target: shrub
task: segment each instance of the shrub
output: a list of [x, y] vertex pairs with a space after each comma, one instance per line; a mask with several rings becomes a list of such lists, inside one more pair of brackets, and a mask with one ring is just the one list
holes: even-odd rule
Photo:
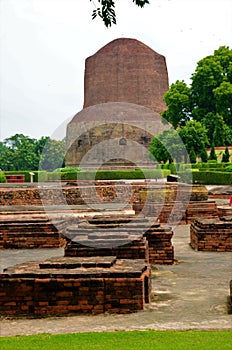
[[211, 171], [205, 171], [193, 172], [192, 175], [194, 184], [196, 182], [202, 184], [209, 185], [207, 184], [216, 185], [231, 185], [232, 183], [232, 173], [228, 172], [214, 171], [209, 170]]
[[137, 169], [135, 170], [98, 170], [97, 172], [93, 171], [82, 171], [77, 173], [77, 179], [80, 180], [113, 180], [134, 179], [154, 179], [163, 178], [170, 174], [170, 170], [152, 169]]
[[6, 179], [4, 172], [0, 172], [0, 183], [6, 183], [7, 182]]
[[224, 152], [222, 156], [222, 162], [229, 162], [230, 157], [230, 153], [229, 152], [228, 147], [226, 147]]
[[196, 154], [193, 147], [190, 149], [189, 156], [189, 158], [191, 163], [196, 163]]
[[226, 171], [231, 172], [232, 172], [232, 164], [227, 166], [226, 167]]
[[81, 170], [80, 168], [70, 167], [66, 167], [62, 168], [58, 168], [53, 171], [54, 172], [67, 172], [65, 173], [70, 172], [74, 172], [81, 171]]

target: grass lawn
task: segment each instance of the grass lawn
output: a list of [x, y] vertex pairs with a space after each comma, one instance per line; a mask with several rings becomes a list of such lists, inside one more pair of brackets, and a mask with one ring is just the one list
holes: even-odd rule
[[191, 349], [208, 350], [227, 350], [232, 349], [232, 331], [133, 331], [131, 332], [115, 332], [93, 333], [82, 333], [57, 335], [45, 334], [26, 336], [4, 337], [0, 338], [0, 349], [3, 350], [63, 350], [136, 350], [187, 350]]

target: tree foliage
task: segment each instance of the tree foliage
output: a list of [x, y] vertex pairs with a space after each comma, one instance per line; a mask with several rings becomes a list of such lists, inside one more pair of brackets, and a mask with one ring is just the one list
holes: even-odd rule
[[214, 144], [213, 144], [210, 151], [209, 160], [217, 160], [217, 156], [215, 151]]
[[[38, 140], [29, 137], [22, 134], [16, 134], [6, 139], [2, 142], [0, 142], [0, 167], [5, 170], [36, 170], [40, 169], [49, 170], [53, 170], [52, 167], [56, 168], [56, 165], [64, 163], [65, 149], [65, 141], [63, 140], [61, 141], [51, 140], [50, 137], [43, 137]], [[48, 167], [48, 163], [50, 166]]]
[[[97, 8], [93, 10], [92, 15], [92, 19], [94, 19], [99, 16], [107, 28], [112, 26], [110, 25], [115, 24], [116, 24], [115, 2], [116, 1], [110, 0], [97, 0], [99, 4]], [[147, 4], [149, 4], [149, 0], [133, 0], [133, 3], [138, 6], [142, 8]], [[93, 0], [89, 0], [92, 1], [93, 3]]]
[[190, 120], [191, 105], [190, 94], [190, 89], [184, 81], [177, 81], [176, 83], [171, 85], [168, 92], [164, 93], [164, 100], [169, 108], [162, 113], [161, 114], [162, 116], [176, 128], [181, 125], [183, 125]]
[[222, 156], [222, 162], [229, 162], [230, 156], [230, 155], [228, 147], [226, 147], [224, 152]]
[[232, 50], [228, 47], [222, 46], [215, 50], [213, 55], [208, 56], [200, 60], [197, 64], [196, 71], [192, 74], [190, 88], [183, 82], [178, 81], [170, 86], [169, 91], [163, 96], [168, 108], [162, 115], [165, 118], [176, 128], [183, 126], [191, 120], [200, 121], [206, 128], [210, 145], [214, 144], [215, 146], [230, 145], [232, 132]]
[[207, 129], [206, 129], [204, 125], [197, 121], [190, 121], [186, 123], [186, 125], [179, 129], [179, 134], [188, 152], [190, 152], [192, 148], [198, 157], [202, 152], [208, 145]]
[[165, 162], [169, 161], [169, 163], [173, 162], [174, 160], [178, 162], [179, 162], [183, 159], [182, 158], [185, 153], [185, 148], [179, 136], [177, 131], [176, 131], [172, 129], [170, 130], [166, 130], [159, 134], [155, 137], [152, 140], [149, 146], [149, 151], [151, 156], [152, 156], [159, 162]]

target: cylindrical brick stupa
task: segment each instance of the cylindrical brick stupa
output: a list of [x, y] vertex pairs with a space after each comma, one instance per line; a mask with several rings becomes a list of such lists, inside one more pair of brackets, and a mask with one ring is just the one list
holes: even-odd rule
[[154, 166], [153, 161], [149, 159], [147, 155], [150, 141], [154, 135], [166, 128], [161, 121], [160, 112], [165, 110], [166, 106], [163, 100], [164, 94], [168, 89], [168, 76], [165, 57], [159, 54], [138, 40], [126, 38], [119, 38], [109, 43], [87, 59], [85, 63], [84, 98], [84, 105], [83, 110], [76, 114], [67, 126], [66, 141], [66, 165], [74, 167], [98, 167], [106, 164], [117, 167], [127, 167], [129, 163], [141, 167]]
[[85, 66], [84, 97], [84, 108], [98, 104], [110, 102], [125, 102], [137, 104], [149, 108], [158, 113], [165, 110], [166, 106], [163, 100], [164, 93], [168, 90], [168, 76], [165, 57], [159, 54], [138, 40], [127, 38], [120, 38], [112, 41], [91, 56], [86, 59]]

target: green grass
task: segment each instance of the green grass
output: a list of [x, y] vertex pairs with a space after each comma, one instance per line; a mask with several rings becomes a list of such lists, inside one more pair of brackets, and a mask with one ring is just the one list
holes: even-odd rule
[[115, 332], [93, 333], [84, 333], [55, 335], [45, 334], [26, 336], [4, 337], [0, 338], [0, 350], [48, 350], [95, 350], [136, 350], [187, 350], [191, 349], [208, 350], [227, 350], [231, 349], [232, 341], [232, 331], [133, 331], [131, 332]]

